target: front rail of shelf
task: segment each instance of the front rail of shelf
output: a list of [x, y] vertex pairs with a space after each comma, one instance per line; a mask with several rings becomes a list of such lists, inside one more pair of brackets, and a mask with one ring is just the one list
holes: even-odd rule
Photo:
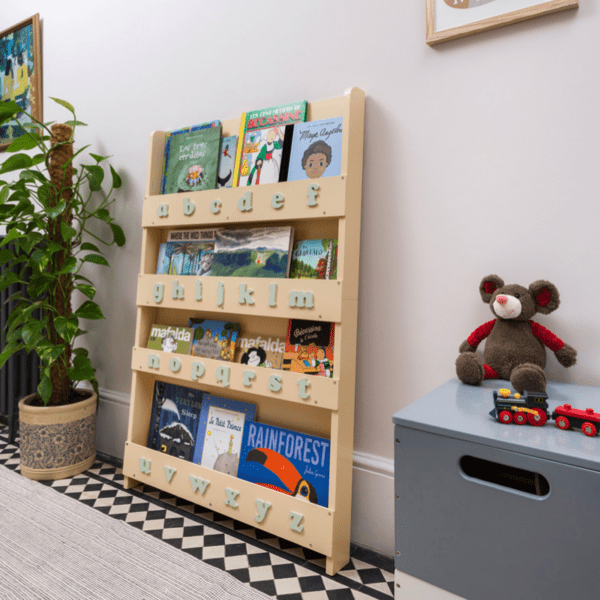
[[247, 524], [328, 556], [332, 555], [334, 511], [330, 509], [264, 487], [148, 448], [128, 441], [125, 447], [123, 474], [138, 482], [149, 485]]
[[260, 222], [336, 217], [345, 217], [346, 178], [344, 175], [314, 180], [303, 180], [236, 188], [224, 188], [195, 192], [147, 196], [144, 201], [142, 223], [143, 227], [168, 227], [197, 226], [200, 222], [203, 227]]
[[202, 386], [215, 388], [212, 392], [217, 394], [232, 390], [242, 392], [249, 398], [254, 395], [273, 398], [279, 400], [314, 406], [335, 411], [338, 410], [339, 394], [339, 385], [337, 379], [260, 367], [253, 368], [247, 365], [210, 359], [201, 357], [164, 352], [135, 346], [132, 352], [132, 370], [180, 380], [182, 385], [196, 383]]
[[163, 308], [250, 315], [265, 317], [293, 318], [331, 322], [340, 322], [342, 311], [343, 286], [341, 281], [334, 280], [250, 278], [210, 276], [206, 277], [171, 275], [140, 274], [138, 280], [137, 305], [141, 307]]

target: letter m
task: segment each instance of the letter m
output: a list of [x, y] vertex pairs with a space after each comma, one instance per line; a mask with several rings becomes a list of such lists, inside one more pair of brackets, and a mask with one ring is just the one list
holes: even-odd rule
[[312, 292], [303, 292], [291, 291], [289, 294], [289, 307], [294, 307], [295, 306], [301, 308], [313, 308], [313, 301], [314, 297]]

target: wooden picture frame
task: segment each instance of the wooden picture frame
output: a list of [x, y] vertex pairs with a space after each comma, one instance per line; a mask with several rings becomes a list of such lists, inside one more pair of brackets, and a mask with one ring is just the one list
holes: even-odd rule
[[552, 0], [548, 1], [530, 0], [427, 0], [426, 33], [426, 43], [430, 45], [501, 27], [540, 16], [578, 7], [578, 0]]
[[[43, 114], [42, 105], [42, 70], [40, 24], [39, 13], [5, 30], [0, 33], [0, 101], [16, 101], [22, 109], [32, 115], [37, 121], [42, 121]], [[9, 122], [0, 126], [0, 151], [6, 149], [19, 134]]]

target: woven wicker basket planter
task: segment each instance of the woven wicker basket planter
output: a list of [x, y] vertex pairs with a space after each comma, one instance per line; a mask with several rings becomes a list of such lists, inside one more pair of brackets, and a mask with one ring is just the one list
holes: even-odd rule
[[36, 394], [22, 398], [19, 403], [21, 474], [28, 478], [38, 480], [55, 480], [71, 477], [82, 472], [91, 467], [95, 460], [96, 454], [95, 436], [96, 424], [97, 395], [90, 391], [92, 395], [86, 399], [70, 405], [36, 407], [29, 404]]

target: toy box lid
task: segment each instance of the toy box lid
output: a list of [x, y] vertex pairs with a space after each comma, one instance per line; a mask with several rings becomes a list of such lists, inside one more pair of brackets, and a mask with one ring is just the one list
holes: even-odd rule
[[[479, 386], [466, 385], [454, 378], [398, 412], [392, 418], [396, 425], [512, 451], [589, 469], [600, 471], [600, 435], [592, 437], [584, 435], [580, 428], [573, 428], [567, 431], [560, 430], [550, 418], [544, 426], [536, 427], [529, 425], [502, 424], [488, 413], [494, 408], [493, 391], [502, 388], [512, 389], [509, 382], [502, 380], [486, 380]], [[567, 403], [578, 409], [591, 408], [600, 414], [600, 388], [564, 383], [548, 382], [547, 387], [549, 416], [557, 406]]]

